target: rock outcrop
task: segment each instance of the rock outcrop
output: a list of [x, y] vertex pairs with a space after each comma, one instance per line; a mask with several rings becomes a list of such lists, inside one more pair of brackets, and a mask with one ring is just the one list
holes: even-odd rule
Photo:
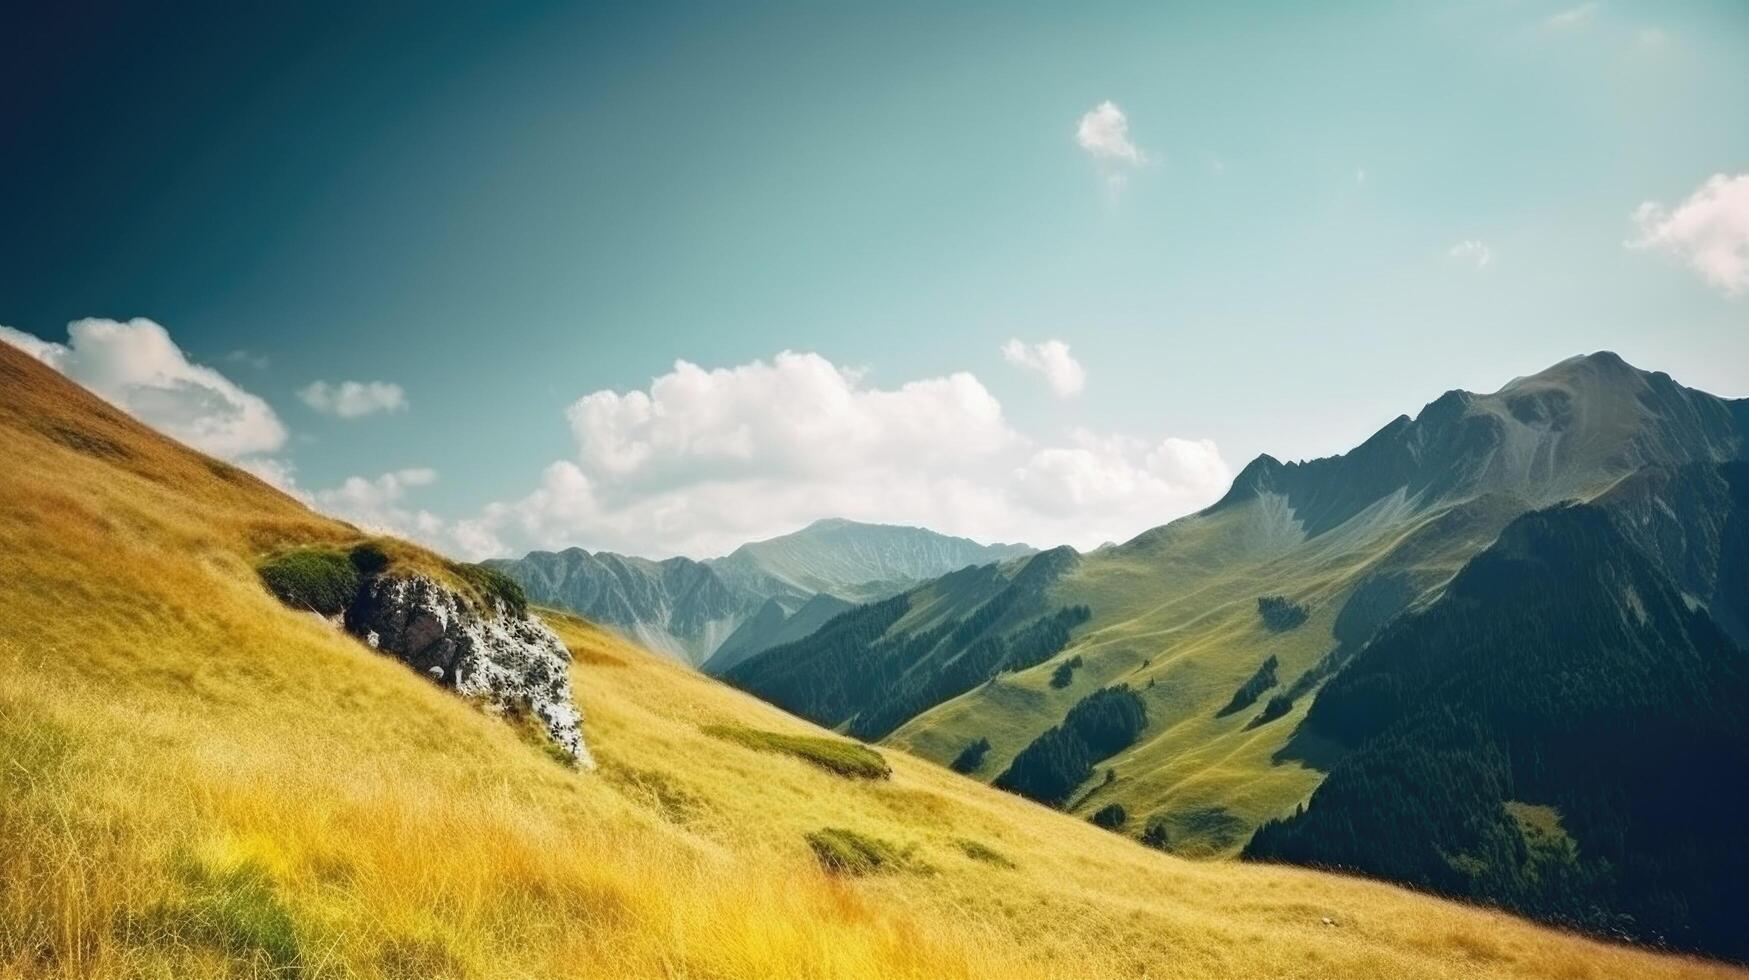
[[570, 654], [549, 627], [493, 598], [491, 615], [478, 612], [457, 592], [425, 576], [388, 574], [367, 579], [345, 615], [345, 629], [371, 646], [401, 660], [438, 683], [505, 716], [526, 711], [539, 720], [555, 743], [583, 768], [595, 765], [581, 737], [581, 714], [574, 703], [567, 667]]

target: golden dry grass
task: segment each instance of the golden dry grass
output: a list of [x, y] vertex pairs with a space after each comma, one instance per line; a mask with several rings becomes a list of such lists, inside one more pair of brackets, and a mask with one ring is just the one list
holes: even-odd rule
[[[257, 583], [251, 560], [295, 541], [349, 541], [356, 531], [318, 517], [247, 477], [157, 437], [0, 345], [0, 977], [1120, 977], [1724, 977], [1728, 968], [1612, 947], [1381, 885], [1296, 870], [1180, 861], [888, 749], [890, 780], [850, 780], [807, 762], [707, 734], [713, 724], [816, 737], [821, 731], [567, 616], [550, 617], [574, 651], [574, 675], [598, 772], [572, 773], [504, 725], [306, 615], [281, 608]], [[880, 840], [907, 854], [904, 871], [848, 880], [821, 871], [804, 838], [831, 826]]]

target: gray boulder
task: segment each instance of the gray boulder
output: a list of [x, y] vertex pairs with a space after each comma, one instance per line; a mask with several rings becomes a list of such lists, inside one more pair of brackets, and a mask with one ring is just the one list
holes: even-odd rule
[[582, 768], [595, 767], [581, 736], [581, 712], [575, 707], [567, 668], [570, 653], [548, 626], [493, 599], [493, 613], [482, 616], [454, 590], [424, 576], [386, 575], [368, 579], [345, 616], [345, 628], [371, 646], [401, 660], [438, 683], [503, 715], [526, 710], [542, 722], [551, 738]]

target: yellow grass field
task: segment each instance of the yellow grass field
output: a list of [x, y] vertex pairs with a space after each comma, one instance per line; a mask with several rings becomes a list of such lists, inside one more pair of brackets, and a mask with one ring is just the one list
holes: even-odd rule
[[[1603, 944], [1396, 888], [1302, 870], [1176, 859], [884, 747], [891, 779], [851, 779], [704, 728], [725, 725], [803, 735], [820, 730], [567, 616], [548, 616], [573, 651], [575, 682], [597, 771], [568, 771], [521, 733], [308, 615], [284, 609], [259, 585], [252, 562], [277, 546], [358, 536], [235, 470], [156, 436], [7, 346], [0, 345], [0, 977], [1345, 977], [1701, 978], [1745, 975], [1725, 966]], [[891, 873], [839, 878], [820, 869], [804, 835], [841, 827], [889, 843], [905, 860]]]

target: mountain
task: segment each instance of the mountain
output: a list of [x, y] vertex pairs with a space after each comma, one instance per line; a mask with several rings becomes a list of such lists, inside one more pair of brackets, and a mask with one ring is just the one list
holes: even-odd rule
[[748, 658], [767, 649], [804, 639], [818, 630], [834, 617], [854, 607], [854, 603], [827, 593], [819, 593], [808, 599], [800, 608], [789, 611], [776, 599], [769, 599], [754, 616], [744, 621], [736, 631], [716, 649], [702, 667], [708, 674], [721, 675]]
[[[1298, 976], [1711, 978], [1742, 976], [1723, 966], [1596, 942], [1384, 885], [1294, 868], [1184, 862], [885, 746], [875, 751], [792, 717], [580, 619], [536, 611], [557, 639], [596, 769], [577, 769], [526, 716], [466, 697], [318, 613], [286, 606], [261, 574], [263, 564], [296, 549], [353, 546], [339, 568], [365, 568], [359, 530], [316, 514], [244, 472], [163, 438], [26, 356], [0, 344], [0, 803], [0, 975], [23, 977], [638, 977], [1029, 978]], [[377, 539], [390, 561], [468, 577], [413, 545]]]
[[[1100, 758], [1060, 805], [1083, 816], [1117, 807], [1130, 816], [1126, 831], [1192, 856], [1236, 856], [1260, 824], [1295, 813], [1351, 746], [1300, 726], [1319, 689], [1342, 672], [1381, 627], [1436, 600], [1459, 571], [1522, 515], [1569, 500], [1592, 500], [1649, 468], [1742, 459], [1749, 426], [1749, 402], [1719, 399], [1603, 352], [1562, 362], [1488, 394], [1448, 391], [1413, 416], [1399, 416], [1349, 453], [1298, 464], [1261, 456], [1243, 469], [1224, 498], [1205, 510], [1056, 567], [1025, 602], [1004, 608], [994, 602], [1015, 565], [949, 575], [832, 622], [809, 639], [747, 659], [727, 675], [745, 689], [808, 716], [994, 781], [1024, 753], [1038, 760], [1073, 709], [1094, 693], [1123, 684], [1141, 698], [1145, 728]], [[877, 706], [838, 697], [844, 671], [865, 671], [892, 689]], [[1706, 601], [1702, 588], [1726, 588], [1690, 570], [1684, 587], [1693, 601]], [[1674, 542], [1685, 532], [1662, 523], [1660, 534]], [[1050, 623], [1069, 626], [1059, 646]]]
[[[531, 552], [519, 560], [490, 560], [484, 563], [516, 580], [535, 603], [577, 612], [614, 628], [643, 645], [690, 664], [699, 663], [739, 627], [762, 597], [729, 584], [708, 564], [681, 557], [658, 561], [573, 548], [558, 552]], [[806, 600], [806, 595], [785, 591], [780, 596], [796, 607]]]
[[1591, 504], [1563, 504], [1520, 517], [1467, 565], [1429, 608], [1401, 618], [1360, 651], [1320, 692], [1306, 716], [1305, 729], [1349, 748], [1301, 812], [1264, 826], [1246, 848], [1246, 857], [1351, 869], [1458, 896], [1493, 902], [1558, 923], [1742, 959], [1749, 957], [1742, 921], [1749, 908], [1749, 843], [1741, 833], [1749, 802], [1749, 654], [1718, 623], [1742, 623], [1749, 609], [1742, 570], [1749, 565], [1749, 463], [1642, 471]]
[[917, 582], [961, 568], [1031, 552], [1025, 545], [984, 545], [920, 528], [870, 524], [834, 519], [818, 521], [793, 533], [741, 546], [727, 556], [702, 562], [683, 557], [658, 561], [574, 548], [559, 552], [532, 552], [521, 559], [497, 559], [484, 564], [515, 579], [536, 602], [582, 614], [614, 628], [642, 644], [690, 664], [706, 664], [731, 637], [736, 639], [727, 656], [714, 662], [724, 667], [768, 647], [807, 634], [848, 603], [892, 595]]
[[907, 585], [972, 565], [979, 565], [1031, 553], [1035, 549], [1019, 544], [980, 544], [965, 538], [946, 536], [923, 528], [860, 523], [841, 519], [823, 519], [793, 533], [739, 547], [729, 555], [709, 563], [727, 580], [760, 591], [771, 580], [805, 594], [825, 593], [845, 598], [894, 593]]

